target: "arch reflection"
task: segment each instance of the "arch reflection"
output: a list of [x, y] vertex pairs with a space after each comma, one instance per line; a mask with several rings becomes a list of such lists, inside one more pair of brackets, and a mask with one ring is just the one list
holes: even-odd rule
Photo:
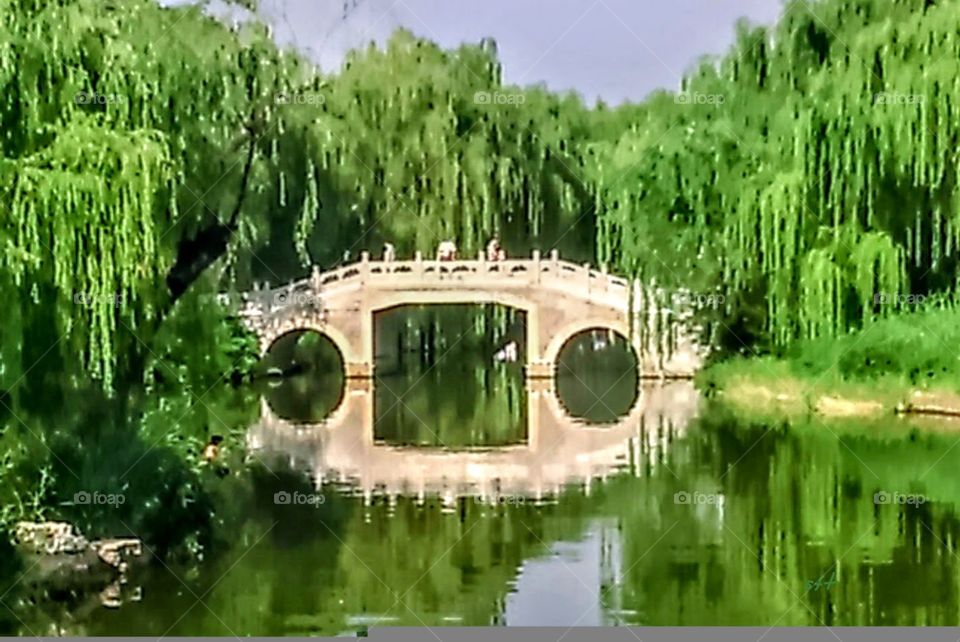
[[631, 410], [615, 423], [589, 424], [570, 416], [562, 407], [550, 382], [530, 382], [527, 391], [527, 440], [525, 444], [482, 449], [454, 450], [382, 444], [374, 441], [374, 393], [369, 382], [350, 381], [341, 405], [323, 422], [314, 424], [294, 424], [279, 417], [262, 401], [260, 420], [248, 430], [248, 448], [264, 461], [281, 457], [292, 467], [310, 473], [317, 487], [333, 482], [369, 499], [375, 495], [428, 497], [436, 495], [450, 501], [466, 495], [491, 500], [511, 494], [539, 500], [560, 493], [567, 485], [589, 483], [615, 473], [636, 471], [642, 458], [657, 458], [659, 451], [685, 430], [688, 422], [698, 414], [699, 397], [689, 380], [644, 386]]

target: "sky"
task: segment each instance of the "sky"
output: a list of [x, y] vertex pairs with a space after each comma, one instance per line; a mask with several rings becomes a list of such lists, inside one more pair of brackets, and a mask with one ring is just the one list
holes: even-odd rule
[[576, 90], [590, 102], [599, 97], [609, 104], [641, 100], [655, 88], [678, 89], [681, 75], [703, 55], [724, 53], [733, 42], [735, 21], [743, 16], [753, 23], [773, 24], [781, 12], [783, 0], [260, 0], [261, 12], [272, 19], [278, 41], [298, 47], [327, 71], [337, 71], [347, 50], [364, 46], [371, 40], [382, 43], [400, 26], [449, 48], [491, 36], [497, 43], [506, 83], [526, 85], [543, 83], [552, 90]]

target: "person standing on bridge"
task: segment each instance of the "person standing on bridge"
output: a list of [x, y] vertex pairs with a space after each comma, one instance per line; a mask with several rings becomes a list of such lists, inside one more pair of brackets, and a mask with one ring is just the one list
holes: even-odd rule
[[391, 242], [385, 242], [383, 250], [383, 261], [388, 262], [394, 261], [396, 257], [395, 247]]
[[451, 261], [456, 260], [457, 248], [453, 240], [444, 240], [438, 245], [437, 254], [437, 261]]
[[502, 252], [499, 241], [497, 236], [495, 236], [487, 243], [486, 253], [487, 261], [494, 262], [499, 260]]

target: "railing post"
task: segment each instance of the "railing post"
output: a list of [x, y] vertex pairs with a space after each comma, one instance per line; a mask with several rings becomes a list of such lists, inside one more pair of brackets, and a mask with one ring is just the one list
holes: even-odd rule
[[482, 248], [478, 250], [478, 255], [477, 259], [478, 261], [479, 267], [477, 271], [480, 275], [486, 272], [485, 253], [484, 249]]
[[422, 280], [423, 272], [423, 258], [422, 251], [416, 250], [414, 257], [415, 265], [414, 274], [419, 278], [417, 279]]
[[610, 280], [606, 263], [601, 263], [600, 270], [603, 276], [603, 287], [604, 291], [609, 290]]
[[318, 265], [313, 265], [311, 272], [311, 285], [315, 290], [319, 290], [321, 286], [321, 273]]
[[532, 259], [533, 263], [534, 275], [533, 281], [536, 285], [540, 283], [540, 260], [541, 262], [540, 252], [538, 249], [534, 249], [532, 253]]
[[369, 252], [365, 250], [361, 252], [361, 278], [362, 282], [367, 282], [369, 275]]
[[551, 270], [555, 275], [559, 275], [559, 251], [556, 249], [552, 249], [550, 253], [551, 266]]

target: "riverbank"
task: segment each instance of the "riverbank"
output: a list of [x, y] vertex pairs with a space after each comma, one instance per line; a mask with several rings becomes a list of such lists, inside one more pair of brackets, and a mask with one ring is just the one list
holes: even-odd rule
[[893, 377], [870, 381], [854, 381], [807, 377], [791, 372], [787, 362], [770, 358], [759, 358], [753, 360], [739, 359], [710, 366], [696, 382], [708, 397], [719, 400], [743, 413], [795, 417], [813, 414], [825, 417], [854, 417], [871, 418], [896, 415], [912, 415], [936, 417], [952, 417], [960, 421], [960, 394], [947, 388], [918, 389], [899, 378]]
[[906, 313], [875, 322], [863, 330], [840, 337], [799, 343], [782, 356], [737, 357], [712, 364], [697, 376], [697, 384], [706, 396], [717, 399], [743, 413], [792, 418], [805, 415], [867, 418], [901, 415], [960, 419], [960, 358], [950, 346], [960, 345], [960, 314], [952, 308]]

